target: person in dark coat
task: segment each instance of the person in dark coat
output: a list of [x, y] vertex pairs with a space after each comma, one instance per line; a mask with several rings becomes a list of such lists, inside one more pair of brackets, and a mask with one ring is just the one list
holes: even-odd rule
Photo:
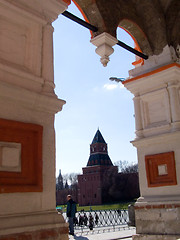
[[71, 195], [68, 195], [67, 198], [67, 206], [66, 213], [68, 218], [69, 226], [69, 233], [70, 235], [74, 235], [74, 224], [73, 220], [75, 217], [75, 215], [77, 211], [76, 204], [73, 200]]
[[94, 220], [92, 214], [90, 212], [89, 217], [89, 229], [92, 230], [93, 230]]

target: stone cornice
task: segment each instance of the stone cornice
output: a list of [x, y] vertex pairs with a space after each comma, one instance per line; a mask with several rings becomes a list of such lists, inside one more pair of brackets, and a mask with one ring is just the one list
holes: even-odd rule
[[[156, 69], [152, 71], [133, 78], [132, 79], [128, 79], [125, 81], [123, 83], [128, 90], [132, 92], [135, 96], [146, 93], [148, 91], [152, 91], [155, 87], [156, 88], [156, 90], [158, 85], [159, 89], [167, 86], [168, 83], [173, 81], [177, 81], [179, 80], [180, 70], [180, 64], [176, 63], [171, 63], [173, 64], [169, 64]], [[147, 91], [147, 86], [148, 86], [148, 90]]]
[[41, 93], [33, 92], [26, 89], [9, 84], [4, 82], [0, 82], [0, 92], [1, 100], [3, 97], [5, 101], [10, 101], [15, 102], [20, 106], [30, 109], [49, 113], [54, 114], [62, 110], [63, 105], [66, 103], [65, 101], [57, 98], [56, 95], [52, 96], [48, 96]]
[[[42, 5], [42, 0], [35, 1], [19, 0], [13, 1], [15, 0], [2, 0], [0, 4], [6, 6], [11, 10], [19, 12], [20, 14], [33, 19], [42, 23], [51, 22], [53, 22], [58, 16], [60, 14], [66, 10], [68, 6], [68, 4], [61, 0], [43, 0], [43, 4]], [[38, 3], [39, 1], [39, 5]]]
[[138, 139], [130, 142], [134, 145], [132, 146], [139, 147], [144, 147], [149, 145], [154, 144], [161, 142], [161, 143], [169, 141], [176, 141], [178, 136], [179, 139], [180, 135], [180, 131], [175, 131], [177, 132], [172, 132], [161, 134], [157, 136], [157, 135], [144, 138]]

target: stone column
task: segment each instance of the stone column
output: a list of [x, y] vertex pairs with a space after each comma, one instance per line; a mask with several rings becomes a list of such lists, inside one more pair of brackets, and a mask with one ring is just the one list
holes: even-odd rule
[[[147, 60], [144, 65], [130, 71], [130, 78], [124, 82], [125, 87], [135, 95], [134, 100], [136, 123], [137, 138], [131, 142], [137, 148], [138, 158], [140, 188], [141, 196], [137, 201], [135, 205], [136, 231], [137, 235], [133, 236], [133, 240], [174, 240], [180, 238], [180, 223], [179, 219], [180, 205], [180, 185], [179, 181], [180, 175], [180, 153], [179, 149], [180, 135], [179, 120], [180, 122], [180, 96], [177, 91], [180, 87], [180, 66], [179, 62], [175, 63], [174, 61], [164, 64], [163, 59], [167, 57], [167, 45], [164, 51], [159, 58], [159, 62], [155, 61], [153, 65], [151, 60]], [[169, 60], [172, 55], [168, 55]], [[139, 130], [141, 134], [139, 136]]]
[[44, 80], [44, 82], [42, 92], [45, 94], [54, 96], [54, 90], [55, 86], [54, 81], [54, 76], [53, 57], [53, 33], [54, 29], [50, 23], [47, 23], [43, 28], [43, 41], [42, 39], [43, 46], [43, 50], [42, 69], [42, 76]]
[[140, 101], [140, 96], [136, 95], [138, 96], [136, 96], [133, 98], [134, 104], [135, 115], [135, 119], [136, 135], [139, 139], [140, 138], [143, 136], [142, 129], [143, 131], [142, 120], [141, 114]]
[[14, 1], [3, 1], [0, 8], [1, 29], [0, 40], [0, 50], [1, 54], [0, 71], [0, 170], [0, 239], [6, 240], [13, 239], [35, 239], [68, 240], [68, 225], [64, 220], [63, 216], [56, 211], [55, 186], [55, 141], [54, 118], [56, 113], [62, 110], [65, 101], [57, 98], [54, 92], [53, 55], [53, 29], [51, 24], [63, 11], [67, 9], [67, 5], [64, 1], [58, 0], [33, 1], [21, 0]]
[[176, 130], [176, 129], [180, 129], [180, 101], [178, 95], [178, 84], [169, 83], [168, 85], [168, 89], [170, 97], [170, 102], [172, 118], [173, 129]]

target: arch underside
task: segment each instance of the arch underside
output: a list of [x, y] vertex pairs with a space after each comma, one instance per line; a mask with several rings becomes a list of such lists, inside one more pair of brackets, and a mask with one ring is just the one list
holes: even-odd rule
[[130, 1], [118, 0], [119, 1], [113, 0], [109, 1], [103, 0], [77, 0], [73, 2], [76, 2], [82, 10], [90, 23], [98, 28], [98, 32], [93, 32], [93, 38], [94, 37], [104, 32], [108, 33], [115, 37], [116, 37], [116, 31], [118, 26], [122, 27], [130, 33], [136, 40], [142, 52], [148, 55], [157, 55], [161, 53], [166, 45], [171, 45], [176, 49], [180, 41], [180, 0], [156, 0], [152, 1], [136, 0], [128, 0]]

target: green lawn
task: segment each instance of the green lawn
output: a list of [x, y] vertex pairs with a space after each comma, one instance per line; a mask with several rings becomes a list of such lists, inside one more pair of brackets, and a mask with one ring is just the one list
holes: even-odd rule
[[[79, 206], [77, 203], [77, 211], [81, 211], [82, 210], [86, 211], [93, 210], [106, 210], [121, 209], [128, 209], [128, 205], [132, 203], [135, 203], [133, 202], [122, 202], [124, 203], [110, 204], [104, 205], [88, 206]], [[67, 211], [66, 210], [66, 205], [58, 205], [57, 208], [60, 207], [63, 209], [63, 212]]]

